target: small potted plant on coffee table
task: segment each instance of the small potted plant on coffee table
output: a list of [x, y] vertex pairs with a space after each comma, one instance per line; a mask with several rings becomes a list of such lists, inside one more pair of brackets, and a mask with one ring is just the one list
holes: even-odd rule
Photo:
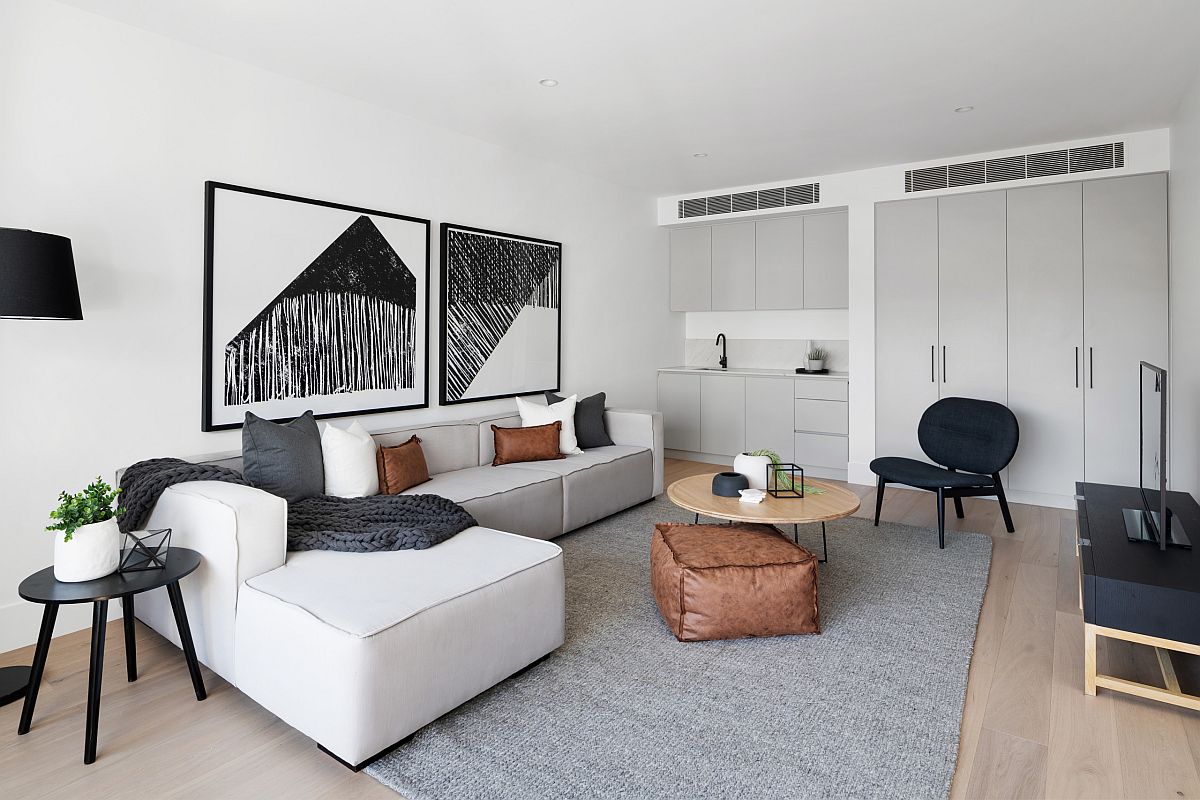
[[123, 510], [112, 508], [120, 490], [114, 489], [98, 476], [95, 481], [78, 494], [60, 493], [59, 506], [49, 514], [54, 523], [46, 529], [56, 532], [54, 558], [54, 573], [56, 580], [64, 582], [79, 582], [91, 580], [110, 574], [117, 569], [120, 555], [120, 535], [116, 517]]

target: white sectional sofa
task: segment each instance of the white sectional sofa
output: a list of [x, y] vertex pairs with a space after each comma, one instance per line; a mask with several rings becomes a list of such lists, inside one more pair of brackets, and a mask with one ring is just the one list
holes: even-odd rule
[[[432, 478], [409, 492], [437, 494], [462, 504], [479, 524], [428, 550], [359, 554], [324, 551], [286, 552], [286, 501], [245, 485], [192, 481], [169, 488], [161, 497], [146, 528], [173, 528], [172, 544], [200, 551], [203, 566], [181, 583], [199, 660], [350, 767], [359, 768], [424, 725], [559, 647], [564, 638], [564, 578], [561, 549], [546, 540], [662, 494], [662, 416], [654, 412], [607, 410], [606, 422], [614, 444], [558, 460], [493, 467], [492, 425], [519, 427], [520, 417], [486, 418], [403, 429], [375, 435], [381, 445], [397, 444], [419, 435]], [[136, 616], [178, 646], [177, 633], [166, 592], [152, 592], [138, 598]], [[240, 456], [210, 460], [240, 469]]]

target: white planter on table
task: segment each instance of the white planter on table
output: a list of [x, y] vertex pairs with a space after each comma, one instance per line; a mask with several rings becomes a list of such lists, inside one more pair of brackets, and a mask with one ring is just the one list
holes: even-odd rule
[[768, 487], [766, 483], [767, 475], [767, 466], [772, 463], [768, 456], [756, 456], [745, 453], [741, 453], [734, 458], [733, 470], [747, 477], [750, 488], [764, 490]]
[[79, 582], [97, 579], [112, 573], [117, 569], [120, 555], [120, 534], [116, 518], [86, 525], [76, 529], [70, 541], [65, 541], [63, 532], [56, 532], [54, 559], [54, 575], [56, 580], [63, 582]]

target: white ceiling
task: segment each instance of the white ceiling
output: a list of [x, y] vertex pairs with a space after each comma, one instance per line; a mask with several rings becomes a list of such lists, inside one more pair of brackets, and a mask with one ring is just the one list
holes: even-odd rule
[[[67, 0], [78, 7], [384, 106], [414, 117], [661, 195], [1166, 126], [1200, 65], [1200, 2], [1193, 0], [282, 0]], [[561, 81], [556, 89], [539, 86], [542, 77]], [[954, 107], [975, 105], [973, 113], [955, 114]]]

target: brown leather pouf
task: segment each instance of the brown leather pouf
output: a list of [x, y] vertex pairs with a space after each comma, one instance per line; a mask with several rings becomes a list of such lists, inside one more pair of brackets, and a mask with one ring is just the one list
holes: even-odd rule
[[681, 642], [782, 635], [819, 633], [817, 557], [791, 542], [770, 526], [754, 524], [721, 525], [658, 523], [651, 544], [651, 584], [658, 607], [669, 628]]

